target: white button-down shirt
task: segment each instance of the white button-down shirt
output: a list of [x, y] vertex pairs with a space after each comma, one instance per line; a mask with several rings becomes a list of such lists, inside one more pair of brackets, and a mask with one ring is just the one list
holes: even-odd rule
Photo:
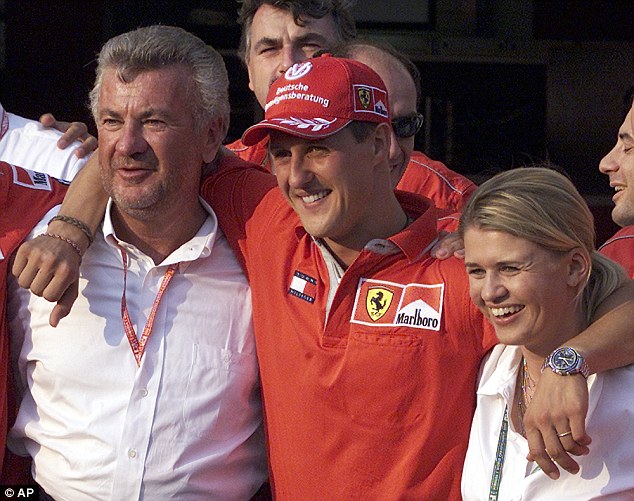
[[[580, 501], [598, 499], [626, 501], [634, 498], [634, 365], [589, 377], [589, 407], [586, 423], [587, 432], [592, 438], [589, 455], [574, 458], [580, 465], [580, 472], [574, 475], [560, 469], [561, 475], [558, 480], [551, 480], [535, 463], [527, 461], [528, 443], [522, 435], [515, 431], [510, 418], [499, 496], [500, 501], [518, 500], [543, 501], [561, 500]], [[496, 450], [505, 407], [512, 405], [518, 368], [521, 360], [520, 347], [499, 345], [494, 348], [484, 365], [477, 395], [477, 407], [472, 426], [468, 450], [462, 477], [462, 492], [464, 501], [488, 500], [492, 473], [496, 457]]]
[[[248, 284], [211, 211], [197, 235], [172, 253], [159, 266], [133, 246], [117, 240], [109, 216], [109, 204], [103, 229], [82, 260], [79, 295], [71, 314], [54, 329], [47, 324], [52, 304], [18, 289], [14, 279], [10, 287], [9, 317], [13, 348], [17, 348], [19, 378], [27, 389], [9, 440], [13, 451], [34, 457], [34, 479], [55, 499], [164, 500], [247, 500], [267, 477], [256, 354], [251, 322], [251, 302]], [[129, 257], [126, 296], [128, 309], [136, 334], [140, 338], [166, 269], [172, 263], [180, 263], [161, 300], [140, 366], [138, 368], [123, 327], [120, 304], [123, 290], [122, 256], [117, 244], [124, 248]]]
[[0, 139], [0, 160], [34, 171], [46, 173], [58, 179], [72, 180], [79, 170], [85, 165], [87, 158], [79, 159], [74, 154], [75, 148], [81, 144], [76, 142], [63, 150], [59, 149], [56, 144], [62, 134], [58, 131], [43, 127], [39, 122], [31, 120], [6, 112], [0, 103], [0, 119], [5, 117], [8, 121], [8, 129]]

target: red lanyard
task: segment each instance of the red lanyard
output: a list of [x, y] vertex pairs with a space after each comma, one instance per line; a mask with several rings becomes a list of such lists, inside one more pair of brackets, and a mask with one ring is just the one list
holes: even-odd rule
[[123, 261], [124, 279], [124, 284], [121, 305], [121, 311], [124, 329], [134, 356], [138, 366], [140, 366], [145, 347], [152, 331], [155, 315], [162, 297], [173, 276], [177, 268], [178, 264], [171, 264], [168, 268], [164, 275], [158, 292], [153, 304], [152, 309], [142, 333], [140, 341], [138, 338], [135, 331], [129, 316], [126, 300], [127, 268], [127, 253], [122, 249], [120, 249]]

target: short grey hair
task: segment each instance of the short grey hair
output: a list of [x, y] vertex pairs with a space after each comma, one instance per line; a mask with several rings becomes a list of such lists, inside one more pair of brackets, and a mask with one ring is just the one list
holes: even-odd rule
[[191, 71], [192, 96], [194, 100], [193, 115], [195, 126], [200, 127], [209, 121], [218, 117], [222, 118], [224, 138], [228, 129], [230, 112], [228, 88], [229, 83], [225, 64], [220, 54], [196, 36], [181, 28], [172, 26], [156, 25], [137, 29], [114, 37], [106, 42], [99, 53], [94, 86], [90, 93], [90, 106], [94, 118], [97, 123], [99, 100], [105, 70], [114, 68], [119, 79], [124, 82], [131, 81], [142, 72], [159, 69], [172, 65], [182, 65]]

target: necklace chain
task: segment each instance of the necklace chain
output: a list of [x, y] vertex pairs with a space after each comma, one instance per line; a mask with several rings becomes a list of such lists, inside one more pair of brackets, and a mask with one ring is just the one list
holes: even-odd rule
[[535, 392], [536, 384], [534, 380], [531, 376], [527, 366], [526, 360], [523, 356], [520, 369], [520, 390], [518, 393], [518, 401], [519, 421], [522, 435], [526, 435], [523, 421], [528, 406]]

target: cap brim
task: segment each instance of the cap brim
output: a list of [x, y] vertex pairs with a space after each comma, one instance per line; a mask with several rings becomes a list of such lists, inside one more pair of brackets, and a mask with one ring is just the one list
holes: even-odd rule
[[318, 118], [303, 118], [294, 116], [286, 118], [276, 118], [262, 121], [248, 128], [243, 134], [242, 139], [242, 143], [247, 146], [251, 146], [260, 142], [274, 130], [280, 131], [296, 137], [300, 137], [310, 139], [317, 139], [330, 136], [338, 132], [350, 123], [352, 120], [347, 119], [335, 118], [329, 120]]

